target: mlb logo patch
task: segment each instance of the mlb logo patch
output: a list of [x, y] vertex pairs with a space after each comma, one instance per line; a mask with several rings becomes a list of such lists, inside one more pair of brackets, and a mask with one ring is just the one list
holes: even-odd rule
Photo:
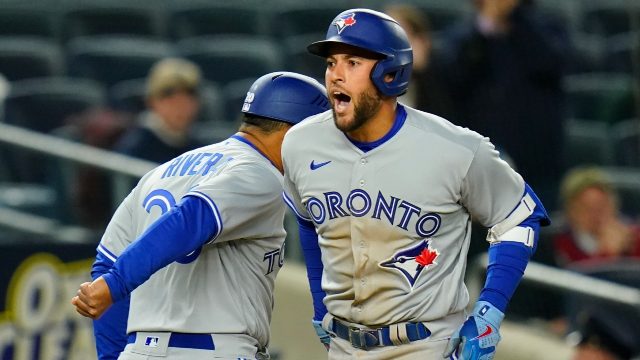
[[336, 25], [338, 33], [339, 34], [346, 28], [352, 26], [356, 24], [355, 13], [351, 13], [344, 16], [337, 20], [336, 20], [334, 24]]
[[148, 336], [150, 337], [146, 337], [145, 342], [145, 346], [151, 347], [153, 348], [158, 347], [159, 338], [158, 337], [154, 337]]

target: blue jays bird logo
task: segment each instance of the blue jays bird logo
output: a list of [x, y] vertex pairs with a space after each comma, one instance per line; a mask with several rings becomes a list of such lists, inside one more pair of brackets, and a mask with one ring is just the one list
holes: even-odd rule
[[341, 17], [333, 23], [336, 25], [339, 34], [347, 27], [352, 26], [356, 24], [355, 13], [351, 13]]
[[437, 264], [435, 261], [439, 255], [438, 251], [429, 247], [429, 240], [425, 239], [415, 246], [398, 251], [392, 258], [379, 264], [380, 266], [396, 270], [402, 273], [411, 285], [413, 287], [418, 277], [425, 268]]

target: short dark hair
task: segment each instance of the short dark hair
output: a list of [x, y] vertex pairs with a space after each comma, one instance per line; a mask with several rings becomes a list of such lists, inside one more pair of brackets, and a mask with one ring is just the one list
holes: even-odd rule
[[253, 115], [245, 113], [242, 118], [242, 123], [239, 128], [239, 132], [249, 128], [257, 128], [264, 133], [268, 134], [287, 128], [291, 124], [281, 121], [279, 121], [263, 117]]

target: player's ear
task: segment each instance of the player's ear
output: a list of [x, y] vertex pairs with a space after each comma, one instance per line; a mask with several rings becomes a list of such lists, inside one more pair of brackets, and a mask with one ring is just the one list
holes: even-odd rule
[[384, 76], [384, 80], [387, 84], [388, 83], [392, 82], [395, 77], [395, 72], [391, 73], [389, 73]]

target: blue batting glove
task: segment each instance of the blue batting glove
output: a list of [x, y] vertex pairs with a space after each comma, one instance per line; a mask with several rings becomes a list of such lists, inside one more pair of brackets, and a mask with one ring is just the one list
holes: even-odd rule
[[499, 331], [499, 326], [504, 318], [504, 314], [487, 301], [479, 301], [476, 304], [472, 313], [463, 324], [458, 331], [453, 334], [448, 343], [442, 358], [449, 358], [455, 352], [458, 360], [491, 360], [494, 358], [496, 347], [501, 338]]
[[329, 333], [322, 327], [322, 321], [312, 320], [312, 323], [318, 337], [319, 337], [320, 341], [325, 347], [328, 351], [330, 344], [331, 338]]

